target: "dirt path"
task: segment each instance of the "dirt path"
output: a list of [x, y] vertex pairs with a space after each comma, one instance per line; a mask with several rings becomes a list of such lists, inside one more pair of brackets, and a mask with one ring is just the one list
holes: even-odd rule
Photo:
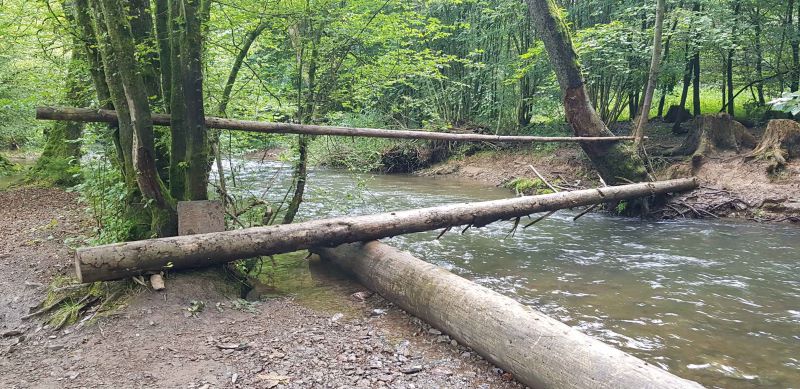
[[[512, 378], [470, 351], [390, 305], [376, 295], [360, 303], [347, 296], [358, 285], [345, 285], [337, 299], [346, 308], [344, 314], [311, 309], [287, 297], [275, 298], [251, 305], [239, 303], [237, 292], [214, 271], [186, 273], [168, 278], [166, 294], [137, 287], [114, 314], [91, 323], [54, 331], [37, 320], [22, 320], [23, 316], [44, 297], [45, 287], [53, 278], [71, 274], [71, 252], [63, 242], [85, 233], [88, 227], [73, 195], [53, 189], [19, 189], [0, 193], [0, 361], [0, 388], [144, 387], [229, 388], [385, 387], [400, 388], [520, 388]], [[192, 315], [187, 308], [202, 301], [205, 308]]]

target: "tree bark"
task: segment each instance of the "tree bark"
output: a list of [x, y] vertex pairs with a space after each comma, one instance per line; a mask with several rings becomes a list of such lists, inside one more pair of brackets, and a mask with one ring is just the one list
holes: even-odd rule
[[[633, 136], [546, 137], [540, 136], [507, 136], [476, 134], [463, 134], [439, 132], [432, 132], [421, 130], [395, 130], [364, 128], [341, 127], [248, 121], [230, 119], [214, 117], [206, 117], [205, 121], [208, 128], [212, 128], [264, 133], [318, 135], [399, 139], [414, 139], [471, 142], [498, 142], [521, 143], [552, 142], [595, 143], [603, 143], [633, 140]], [[46, 120], [66, 120], [96, 122], [116, 123], [118, 119], [117, 112], [110, 110], [100, 110], [81, 108], [59, 107], [37, 107], [37, 119]], [[153, 113], [152, 118], [154, 124], [159, 125], [170, 126], [175, 120], [174, 116]]]
[[[736, 49], [732, 48], [728, 51], [726, 65], [726, 79], [727, 101], [727, 112], [733, 117], [735, 117], [735, 100], [733, 78], [733, 65], [735, 50]], [[734, 18], [734, 25], [732, 29], [732, 33], [734, 44], [736, 43], [737, 39], [735, 38], [737, 33], [738, 14], [739, 14], [741, 7], [741, 1], [735, 1], [733, 12]]]
[[[550, 62], [555, 72], [564, 97], [564, 104], [567, 121], [571, 124], [575, 135], [581, 137], [602, 137], [613, 136], [590, 103], [580, 65], [566, 25], [559, 14], [559, 8], [553, 0], [526, 0], [533, 24], [541, 37], [548, 53]], [[612, 184], [627, 180], [636, 181], [644, 181], [648, 179], [644, 162], [635, 147], [625, 144], [582, 143], [581, 146], [605, 181]]]
[[172, 140], [172, 151], [170, 163], [170, 192], [173, 197], [180, 200], [203, 200], [207, 198], [209, 150], [207, 132], [204, 118], [202, 61], [201, 6], [199, 0], [170, 0], [170, 38], [171, 88], [170, 99], [171, 103], [170, 112], [175, 120], [171, 128]]
[[701, 99], [700, 94], [701, 90], [700, 73], [701, 69], [700, 54], [699, 50], [695, 52], [693, 59], [693, 116], [701, 116]]
[[[754, 19], [754, 42], [756, 54], [756, 62], [755, 67], [757, 80], [760, 80], [764, 78], [763, 73], [763, 51], [761, 42], [762, 26], [762, 19], [760, 6], [756, 5]], [[766, 103], [764, 91], [764, 81], [756, 83], [756, 87], [758, 94], [758, 100], [759, 106], [764, 106]]]
[[665, 11], [665, 0], [657, 0], [656, 9], [656, 14], [654, 30], [653, 50], [648, 80], [641, 111], [634, 134], [636, 146], [639, 146], [643, 140], [645, 128], [649, 119], [649, 113], [651, 108], [653, 97], [660, 71], [660, 65], [662, 58], [662, 43], [663, 23]]
[[790, 41], [792, 53], [792, 71], [791, 73], [790, 90], [795, 93], [800, 87], [800, 34], [797, 29], [800, 29], [800, 8], [798, 11], [799, 15], [798, 28], [794, 27], [794, 8], [795, 0], [788, 0], [787, 11], [787, 28], [790, 35]]
[[498, 221], [522, 217], [534, 213], [637, 198], [694, 189], [698, 185], [695, 177], [674, 180], [618, 186], [492, 201], [449, 205], [363, 216], [343, 217], [292, 224], [285, 224], [214, 233], [146, 240], [79, 249], [76, 254], [76, 268], [78, 279], [82, 282], [116, 279], [151, 271], [160, 271], [166, 269], [180, 269], [209, 266], [243, 258], [289, 252], [325, 245], [333, 246], [345, 243], [365, 241], [406, 234], [464, 225], [479, 227]]
[[[111, 134], [117, 147], [121, 164], [121, 172], [125, 180], [126, 186], [129, 192], [137, 190], [133, 158], [133, 137], [134, 132], [130, 117], [129, 108], [118, 67], [117, 55], [112, 47], [104, 18], [104, 13], [99, 0], [88, 0], [94, 13], [92, 20], [93, 29], [95, 33], [105, 80], [100, 84], [104, 84], [108, 93], [109, 102], [119, 116], [119, 120], [110, 123], [116, 123], [116, 132]], [[100, 92], [104, 89], [98, 89], [98, 98], [100, 98]]]
[[103, 11], [103, 16], [124, 91], [125, 98], [128, 104], [130, 119], [133, 130], [132, 154], [137, 185], [144, 198], [152, 201], [162, 215], [153, 215], [153, 228], [157, 230], [160, 236], [174, 235], [176, 216], [173, 205], [160, 179], [156, 168], [153, 125], [147, 90], [136, 60], [136, 46], [124, 7], [120, 0], [101, 0], [100, 4]]
[[[45, 148], [30, 172], [37, 178], [61, 186], [70, 186], [77, 183], [81, 156], [81, 139], [84, 123], [69, 121], [57, 121], [45, 134]], [[75, 29], [72, 39], [71, 55], [66, 78], [65, 103], [69, 105], [84, 106], [89, 104], [89, 93], [85, 76], [86, 53], [84, 49], [83, 41], [84, 37], [80, 34], [81, 29], [76, 22], [77, 11], [73, 3], [61, 2], [68, 24]]]
[[[666, 100], [667, 94], [672, 92], [674, 88], [676, 80], [670, 75], [670, 80], [665, 83], [664, 84], [661, 89], [661, 95], [659, 100], [658, 113], [658, 117], [663, 117], [665, 104]], [[669, 36], [668, 36], [664, 45], [664, 61], [666, 64], [669, 60], [669, 57], [672, 39], [674, 33], [677, 27], [679, 19], [677, 17], [673, 22], [670, 32]], [[678, 8], [682, 8], [683, 4], [683, 0], [678, 4]]]
[[606, 344], [514, 300], [380, 242], [345, 244], [334, 248], [312, 248], [312, 252], [354, 274], [362, 284], [403, 309], [440, 329], [461, 343], [471, 348], [491, 362], [510, 373], [523, 384], [536, 388], [700, 388], [700, 384], [680, 378]]

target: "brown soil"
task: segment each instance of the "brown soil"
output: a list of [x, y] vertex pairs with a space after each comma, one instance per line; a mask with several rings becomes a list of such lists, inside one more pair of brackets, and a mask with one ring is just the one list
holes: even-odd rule
[[[467, 349], [388, 304], [377, 295], [359, 303], [347, 295], [359, 286], [347, 285], [337, 297], [346, 309], [345, 315], [303, 306], [291, 297], [273, 298], [253, 305], [254, 312], [236, 308], [238, 292], [214, 270], [186, 273], [168, 277], [166, 292], [155, 292], [140, 286], [123, 299], [124, 305], [98, 319], [56, 332], [36, 319], [22, 320], [24, 315], [44, 298], [46, 286], [56, 277], [72, 274], [72, 254], [63, 241], [84, 236], [88, 227], [74, 196], [56, 189], [19, 189], [0, 193], [0, 357], [0, 388], [137, 387], [241, 388], [370, 387], [420, 388], [437, 387], [476, 387], [521, 388], [512, 378]], [[193, 316], [187, 309], [195, 301], [204, 301], [205, 308]]]
[[550, 150], [546, 152], [526, 149], [516, 149], [493, 152], [483, 152], [461, 158], [455, 158], [416, 173], [425, 176], [445, 175], [470, 179], [496, 186], [502, 186], [517, 178], [536, 178], [535, 174], [530, 167], [534, 167], [549, 180], [559, 179], [565, 182], [579, 186], [594, 186], [600, 181], [593, 172], [589, 161], [577, 146], [565, 146]]

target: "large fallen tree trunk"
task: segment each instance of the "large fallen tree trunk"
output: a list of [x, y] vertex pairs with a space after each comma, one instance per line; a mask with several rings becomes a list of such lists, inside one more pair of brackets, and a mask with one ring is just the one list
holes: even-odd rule
[[348, 244], [333, 248], [312, 248], [313, 252], [353, 273], [366, 286], [407, 311], [445, 332], [463, 344], [469, 346], [488, 360], [513, 374], [517, 380], [534, 388], [700, 388], [698, 384], [678, 377], [578, 331], [516, 301], [382, 243], [374, 242]]
[[695, 177], [675, 180], [643, 183], [492, 201], [457, 204], [363, 216], [343, 217], [292, 224], [250, 228], [231, 231], [137, 241], [79, 249], [76, 254], [76, 273], [81, 282], [116, 279], [152, 271], [210, 266], [238, 259], [296, 251], [317, 246], [332, 246], [462, 225], [481, 227], [496, 221], [513, 219], [535, 213], [689, 190], [698, 187]]
[[[383, 129], [342, 127], [265, 122], [239, 120], [215, 117], [206, 117], [206, 127], [211, 128], [265, 133], [318, 135], [404, 139], [442, 140], [447, 141], [476, 142], [505, 142], [522, 143], [545, 142], [614, 142], [624, 140], [634, 140], [632, 136], [573, 137], [513, 136], [487, 135], [483, 134], [462, 134], [416, 130], [391, 130]], [[79, 122], [96, 122], [117, 123], [117, 115], [115, 111], [111, 110], [59, 107], [37, 107], [36, 112], [36, 118], [42, 120], [61, 120]], [[153, 123], [157, 125], [169, 126], [171, 122], [170, 116], [163, 114], [152, 114]]]

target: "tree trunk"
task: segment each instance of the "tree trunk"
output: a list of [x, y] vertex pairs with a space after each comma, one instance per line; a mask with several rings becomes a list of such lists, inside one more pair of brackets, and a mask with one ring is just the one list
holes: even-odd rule
[[[594, 137], [613, 136], [595, 111], [589, 100], [580, 66], [566, 25], [559, 14], [558, 7], [553, 0], [526, 0], [533, 24], [544, 42], [552, 66], [558, 79], [563, 94], [566, 118], [571, 125], [576, 136], [589, 136]], [[612, 185], [626, 180], [643, 181], [648, 179], [644, 163], [635, 147], [627, 144], [615, 144], [583, 143], [582, 147], [604, 180]]]
[[354, 274], [361, 283], [401, 308], [440, 329], [461, 343], [471, 348], [491, 362], [510, 373], [523, 384], [536, 388], [701, 388], [699, 384], [680, 378], [606, 344], [514, 300], [380, 242], [345, 244], [334, 248], [312, 248], [313, 252]]
[[657, 0], [654, 33], [653, 50], [648, 80], [641, 111], [634, 134], [636, 138], [636, 146], [640, 145], [644, 136], [644, 131], [648, 121], [654, 93], [660, 72], [660, 65], [662, 58], [661, 50], [662, 46], [663, 21], [665, 12], [665, 0]]
[[[222, 94], [219, 101], [217, 112], [220, 117], [227, 117], [227, 107], [230, 101], [235, 83], [239, 73], [252, 45], [266, 28], [268, 24], [261, 22], [255, 29], [248, 33], [237, 55], [231, 68]], [[211, 146], [212, 158], [216, 160], [217, 171], [219, 178], [219, 187], [223, 194], [227, 192], [225, 179], [225, 175], [221, 160], [220, 133], [219, 129], [211, 132], [209, 142]], [[228, 200], [222, 196], [223, 204]]]
[[[208, 128], [212, 128], [263, 133], [316, 135], [383, 138], [392, 139], [416, 139], [461, 142], [498, 142], [521, 143], [554, 142], [589, 143], [603, 143], [633, 140], [633, 136], [587, 137], [554, 137], [532, 136], [507, 136], [476, 134], [464, 134], [426, 131], [422, 130], [395, 130], [363, 128], [342, 127], [247, 121], [213, 117], [206, 117], [205, 121]], [[37, 107], [36, 114], [38, 119], [47, 120], [69, 120], [78, 121], [116, 123], [118, 119], [117, 112], [109, 110], [100, 110], [81, 108], [59, 107]], [[151, 117], [155, 125], [171, 126], [175, 119], [169, 115], [154, 114]]]
[[683, 77], [682, 90], [680, 101], [680, 107], [685, 109], [688, 98], [688, 93], [694, 69], [693, 62], [693, 58], [688, 58], [688, 53], [689, 47], [687, 43], [686, 48], [686, 55], [687, 59]]
[[[663, 117], [664, 113], [665, 104], [667, 95], [673, 91], [676, 80], [670, 75], [670, 80], [666, 82], [663, 86], [661, 90], [661, 94], [659, 102], [658, 111], [658, 117]], [[678, 23], [678, 18], [676, 18], [673, 23], [668, 36], [664, 45], [664, 61], [666, 64], [669, 60], [669, 57], [672, 39], [672, 37], [677, 27]], [[683, 1], [681, 1], [677, 8], [682, 8], [683, 4]]]
[[155, 0], [154, 6], [156, 35], [159, 58], [159, 64], [161, 79], [161, 92], [163, 105], [166, 112], [170, 112], [171, 108], [171, 62], [172, 56], [171, 52], [170, 29], [170, 7], [169, 0]]
[[144, 198], [154, 201], [153, 228], [160, 236], [175, 235], [177, 216], [173, 205], [157, 173], [155, 158], [153, 125], [146, 86], [135, 57], [136, 47], [124, 5], [118, 0], [101, 0], [103, 15], [127, 102], [130, 116], [130, 121], [134, 131], [132, 150], [136, 182]]
[[[92, 8], [87, 0], [75, 0], [75, 22], [77, 34], [80, 34], [83, 44], [83, 51], [88, 63], [93, 84], [99, 105], [106, 109], [114, 109], [114, 106], [107, 82], [101, 51], [98, 42], [93, 19], [91, 14]], [[120, 131], [118, 123], [109, 123], [108, 133], [115, 147], [116, 153], [116, 164], [124, 178], [125, 175], [125, 154], [121, 146], [119, 136]]]
[[700, 64], [700, 54], [699, 50], [694, 54], [693, 61], [693, 116], [701, 116], [701, 99], [700, 94], [701, 90], [700, 73], [701, 69]]
[[298, 138], [298, 159], [295, 164], [294, 175], [294, 192], [286, 211], [282, 223], [284, 224], [288, 224], [292, 223], [298, 211], [303, 199], [307, 179], [308, 149], [308, 136], [304, 135], [300, 135]]
[[[733, 65], [735, 50], [732, 48], [728, 51], [726, 65], [726, 78], [727, 100], [727, 111], [731, 116], [735, 118], [735, 100], [733, 78]], [[737, 39], [736, 40], [738, 16], [741, 8], [741, 1], [735, 1], [733, 12], [734, 18], [734, 25], [732, 29], [733, 42], [736, 43]]]
[[296, 251], [313, 247], [371, 240], [412, 233], [465, 225], [480, 227], [498, 221], [523, 217], [534, 213], [624, 200], [694, 189], [698, 184], [694, 178], [672, 180], [557, 193], [545, 195], [463, 204], [457, 204], [363, 216], [337, 218], [213, 233], [146, 240], [79, 249], [76, 254], [76, 272], [81, 282], [116, 279], [151, 271], [209, 266], [243, 258]]
[[[121, 163], [121, 172], [124, 178], [129, 193], [138, 190], [135, 175], [133, 157], [133, 127], [131, 122], [129, 108], [118, 67], [117, 55], [112, 47], [104, 18], [104, 12], [99, 0], [89, 0], [95, 16], [92, 23], [98, 44], [99, 51], [103, 67], [105, 79], [102, 83], [106, 85], [111, 104], [114, 108], [119, 120], [111, 123], [116, 123], [116, 133], [111, 133], [120, 154]], [[100, 98], [99, 92], [103, 89], [98, 89], [98, 98]]]
[[202, 40], [200, 15], [201, 11], [199, 0], [171, 0], [170, 12], [171, 72], [171, 112], [174, 122], [171, 128], [172, 140], [172, 152], [170, 164], [170, 194], [178, 200], [203, 200], [207, 198], [209, 148], [204, 117], [202, 71]]
[[[761, 42], [762, 26], [762, 19], [760, 9], [761, 8], [757, 6], [755, 10], [755, 19], [753, 24], [755, 29], [754, 40], [756, 59], [755, 67], [757, 80], [763, 80], [763, 51]], [[766, 103], [764, 91], [764, 81], [758, 81], [756, 87], [758, 94], [758, 100], [759, 106], [764, 106]]]
[[800, 29], [800, 16], [798, 22], [798, 28], [796, 29], [794, 25], [794, 8], [795, 0], [788, 0], [787, 13], [787, 29], [790, 35], [791, 48], [792, 52], [792, 68], [790, 84], [790, 90], [795, 93], [800, 87], [800, 33], [798, 33], [798, 29]]
[[[45, 133], [45, 148], [31, 171], [36, 178], [60, 186], [71, 186], [77, 183], [80, 171], [81, 145], [80, 141], [85, 123], [69, 121], [58, 121]], [[69, 105], [84, 106], [89, 104], [89, 92], [85, 81], [86, 57], [83, 42], [84, 38], [76, 32], [72, 38], [71, 57], [69, 62], [66, 83], [65, 103]], [[63, 2], [62, 6], [67, 20], [70, 26], [77, 27], [76, 21], [77, 11], [72, 3]], [[79, 27], [75, 31], [81, 31]]]

